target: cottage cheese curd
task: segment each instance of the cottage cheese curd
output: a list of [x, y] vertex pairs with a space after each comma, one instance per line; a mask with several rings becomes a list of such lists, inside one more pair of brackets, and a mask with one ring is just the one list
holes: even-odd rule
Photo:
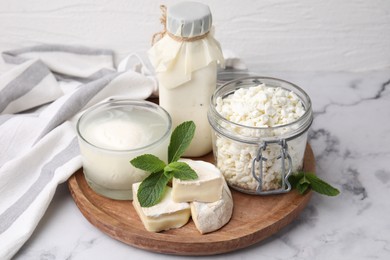
[[[264, 84], [260, 84], [252, 87], [238, 89], [228, 96], [216, 98], [216, 111], [230, 122], [222, 122], [220, 127], [228, 129], [233, 135], [258, 138], [260, 143], [262, 139], [276, 138], [292, 130], [292, 126], [288, 124], [296, 121], [306, 112], [305, 108], [299, 97], [292, 91], [279, 87], [269, 87]], [[214, 151], [218, 167], [224, 175], [229, 185], [241, 189], [252, 191], [256, 191], [259, 184], [252, 175], [252, 161], [257, 155], [259, 148], [259, 144], [252, 144], [241, 142], [215, 132], [214, 141]], [[263, 167], [262, 190], [272, 190], [281, 188], [281, 160], [277, 158], [280, 154], [281, 150], [281, 145], [274, 143], [270, 143], [262, 153], [263, 157], [268, 158], [263, 163]], [[288, 144], [288, 151], [292, 159], [292, 170], [295, 171], [302, 167], [303, 156], [306, 144], [307, 133], [304, 134], [287, 142]]]

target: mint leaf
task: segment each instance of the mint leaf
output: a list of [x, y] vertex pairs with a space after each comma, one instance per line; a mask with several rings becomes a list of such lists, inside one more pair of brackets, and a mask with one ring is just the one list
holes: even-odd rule
[[296, 188], [300, 194], [304, 194], [307, 189], [309, 188], [310, 184], [310, 182], [306, 179], [305, 175], [303, 175], [296, 184]]
[[174, 175], [175, 174], [171, 171], [168, 171], [164, 170], [164, 175], [169, 178], [170, 181], [173, 177]]
[[130, 162], [133, 166], [140, 169], [151, 173], [147, 178], [143, 180], [138, 189], [137, 196], [139, 202], [142, 207], [150, 207], [159, 203], [164, 194], [165, 188], [169, 181], [174, 177], [185, 180], [197, 178], [197, 174], [191, 169], [189, 165], [183, 162], [176, 162], [188, 147], [195, 133], [195, 124], [191, 121], [183, 123], [176, 127], [171, 136], [170, 143], [168, 147], [168, 161], [170, 164], [166, 165], [164, 161], [153, 155], [149, 154], [145, 154], [132, 159]]
[[314, 174], [312, 173], [299, 172], [298, 174], [294, 174], [290, 176], [288, 180], [293, 188], [296, 188], [299, 193], [302, 194], [309, 188], [310, 188], [318, 193], [325, 195], [332, 196], [336, 196], [340, 193], [339, 190], [333, 187], [329, 184], [322, 180]]
[[171, 136], [170, 143], [168, 149], [168, 163], [174, 162], [178, 160], [190, 144], [195, 132], [196, 127], [193, 121], [188, 121], [183, 123], [176, 127]]
[[296, 188], [298, 192], [302, 195], [306, 192], [310, 185], [311, 184], [305, 183], [303, 184], [297, 185]]
[[133, 159], [129, 162], [135, 167], [138, 168], [147, 172], [155, 173], [163, 170], [166, 165], [165, 162], [164, 162], [157, 157], [151, 154], [144, 154]]
[[311, 188], [315, 191], [321, 194], [331, 196], [336, 196], [340, 193], [339, 190], [333, 187], [329, 184], [325, 182], [319, 178], [315, 175], [311, 173], [306, 173], [306, 178], [309, 180]]
[[183, 162], [173, 162], [169, 164], [164, 168], [164, 171], [168, 171], [172, 173], [175, 178], [182, 180], [190, 180], [197, 179], [198, 177], [198, 175], [196, 173], [187, 163]]
[[165, 189], [166, 186], [169, 181], [169, 179], [164, 173], [163, 175], [163, 170], [159, 172], [150, 174], [147, 178], [143, 180], [139, 187], [137, 194], [137, 197], [141, 207], [150, 207], [156, 205], [161, 199], [164, 193]]
[[289, 183], [290, 183], [292, 188], [296, 188], [296, 186], [301, 178], [303, 177], [303, 172], [298, 172], [300, 173], [290, 175], [288, 179]]

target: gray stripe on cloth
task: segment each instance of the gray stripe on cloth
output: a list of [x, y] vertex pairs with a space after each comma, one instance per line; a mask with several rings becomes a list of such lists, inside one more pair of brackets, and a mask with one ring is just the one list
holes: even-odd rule
[[105, 77], [87, 84], [78, 88], [58, 110], [55, 115], [53, 115], [51, 120], [46, 126], [34, 143], [38, 142], [40, 139], [56, 127], [72, 117], [82, 110], [89, 101], [99, 92], [106, 86], [116, 77], [122, 73], [114, 73], [116, 74], [109, 75]]
[[77, 81], [82, 83], [85, 84], [90, 82], [96, 80], [113, 73], [117, 71], [113, 70], [112, 70], [105, 68], [103, 68], [92, 74], [88, 77], [83, 77], [85, 78], [80, 77], [76, 77], [68, 75], [66, 75], [58, 73], [54, 73], [55, 76], [58, 81]]
[[8, 53], [10, 52], [6, 52], [2, 53], [3, 60], [7, 63], [12, 64], [21, 64], [29, 60], [28, 58], [21, 57], [17, 56], [13, 56], [15, 55]]
[[67, 45], [51, 44], [45, 45], [40, 45], [29, 47], [22, 48], [14, 50], [7, 51], [2, 53], [3, 58], [6, 63], [15, 64], [20, 64], [30, 59], [27, 58], [17, 56], [19, 55], [31, 52], [63, 52], [84, 55], [93, 55], [98, 56], [105, 55], [114, 57], [114, 52], [109, 49], [105, 49], [91, 48], [83, 46]]
[[3, 53], [5, 53], [16, 56], [24, 53], [33, 52], [64, 52], [85, 55], [106, 55], [113, 56], [114, 54], [113, 50], [108, 49], [94, 48], [87, 47], [79, 45], [80, 46], [74, 45], [70, 45], [50, 44], [46, 44], [44, 45], [40, 45], [29, 47], [22, 48], [5, 52]]
[[36, 198], [49, 182], [53, 179], [56, 169], [63, 165], [75, 157], [79, 155], [79, 148], [76, 136], [65, 149], [61, 151], [42, 167], [40, 174], [38, 178], [30, 187], [19, 199], [0, 215], [0, 234], [6, 231], [25, 211]]
[[94, 48], [78, 45], [72, 45], [50, 44], [46, 44], [44, 45], [40, 45], [24, 48], [19, 49], [14, 51], [14, 53], [19, 54], [25, 53], [28, 52], [64, 52], [85, 55], [109, 55], [113, 57], [114, 53], [111, 49]]
[[39, 84], [45, 77], [51, 73], [47, 67], [40, 61], [36, 61], [30, 65], [30, 66], [14, 79], [5, 86], [0, 92], [0, 112], [4, 111], [7, 106], [13, 101], [21, 97], [26, 94]]

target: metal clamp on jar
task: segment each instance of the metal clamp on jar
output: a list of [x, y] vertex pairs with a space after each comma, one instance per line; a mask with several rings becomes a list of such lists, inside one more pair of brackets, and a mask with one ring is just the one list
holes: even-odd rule
[[301, 88], [289, 82], [279, 79], [263, 77], [248, 77], [231, 81], [218, 88], [212, 96], [208, 117], [209, 122], [213, 130], [213, 151], [217, 167], [221, 170], [229, 186], [244, 193], [263, 195], [285, 193], [291, 190], [291, 186], [288, 180], [289, 176], [303, 168], [303, 159], [307, 141], [307, 133], [313, 119], [310, 97]]

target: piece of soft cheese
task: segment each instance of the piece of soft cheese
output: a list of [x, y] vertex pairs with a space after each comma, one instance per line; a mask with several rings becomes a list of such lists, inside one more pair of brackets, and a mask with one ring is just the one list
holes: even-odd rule
[[134, 183], [133, 186], [133, 203], [134, 207], [144, 226], [148, 231], [155, 232], [177, 228], [181, 227], [187, 223], [189, 219], [191, 212], [189, 203], [184, 202], [182, 203], [177, 203], [173, 201], [171, 196], [172, 190], [170, 187], [166, 187], [164, 195], [161, 201], [157, 205], [150, 207], [141, 207], [137, 197], [137, 193], [140, 183]]
[[217, 201], [212, 203], [192, 202], [191, 205], [191, 212], [192, 218], [197, 228], [201, 234], [212, 232], [219, 229], [229, 222], [232, 215], [233, 209], [233, 201], [231, 193], [225, 181], [224, 180], [223, 190], [221, 199]]
[[224, 179], [220, 171], [213, 164], [202, 161], [198, 161], [187, 159], [180, 159], [180, 161], [185, 162], [197, 173], [198, 177], [196, 180], [182, 180], [173, 178], [172, 185], [172, 197], [175, 202], [190, 202], [194, 201], [203, 202], [213, 202], [217, 201], [221, 198], [224, 180]]

